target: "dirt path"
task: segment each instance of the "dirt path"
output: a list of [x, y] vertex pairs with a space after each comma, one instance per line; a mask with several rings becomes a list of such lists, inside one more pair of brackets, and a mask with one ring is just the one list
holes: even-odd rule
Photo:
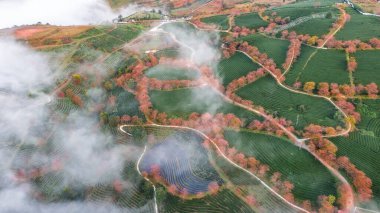
[[346, 19], [346, 11], [343, 9], [339, 8], [340, 12], [341, 11], [345, 18], [345, 20], [334, 32], [330, 33], [329, 34], [329, 35], [321, 46], [317, 47], [318, 48], [324, 48], [325, 44], [332, 38], [333, 38], [336, 33], [344, 26], [347, 20]]
[[291, 62], [290, 62], [288, 67], [287, 68], [281, 76], [282, 77], [287, 74], [287, 73], [290, 69], [293, 64], [295, 52], [294, 48], [293, 47]]
[[210, 141], [216, 149], [220, 155], [221, 156], [232, 165], [237, 168], [245, 172], [257, 180], [274, 195], [276, 196], [293, 208], [296, 209], [301, 212], [305, 212], [309, 213], [308, 211], [299, 207], [288, 201], [275, 191], [268, 185], [262, 180], [248, 170], [240, 166], [227, 157], [219, 148], [215, 142], [205, 134], [199, 130], [188, 127], [181, 126], [163, 125], [152, 123], [154, 124], [133, 125], [123, 125], [119, 127], [119, 130], [125, 133], [127, 132], [122, 129], [125, 127], [160, 127], [165, 128], [189, 130], [195, 132], [204, 138]]
[[[158, 213], [158, 209], [156, 195], [156, 188], [154, 184], [146, 177], [144, 177], [141, 173], [141, 172], [139, 168], [140, 163], [142, 159], [145, 154], [147, 146], [145, 144], [144, 149], [138, 160], [136, 165], [136, 169], [138, 172], [140, 176], [141, 176], [153, 186], [154, 194], [155, 213]], [[126, 132], [120, 127], [119, 129], [124, 133], [128, 134], [130, 136], [132, 135]]]

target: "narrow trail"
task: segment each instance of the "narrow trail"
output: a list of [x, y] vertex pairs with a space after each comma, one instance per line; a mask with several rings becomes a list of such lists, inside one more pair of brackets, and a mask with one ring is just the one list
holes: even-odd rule
[[288, 67], [287, 68], [281, 76], [282, 77], [287, 74], [287, 73], [290, 69], [293, 64], [295, 52], [294, 48], [293, 47], [291, 62], [290, 62]]
[[334, 37], [334, 36], [345, 24], [347, 20], [346, 15], [346, 11], [344, 9], [340, 9], [339, 7], [339, 9], [342, 13], [344, 16], [345, 20], [333, 33], [329, 33], [329, 36], [327, 37], [322, 45], [318, 47], [316, 47], [320, 49], [324, 48], [324, 47], [329, 40]]
[[[154, 199], [155, 209], [155, 213], [158, 213], [158, 209], [156, 195], [156, 188], [154, 184], [147, 178], [142, 175], [140, 170], [139, 167], [140, 162], [145, 154], [147, 146], [145, 144], [144, 149], [137, 162], [136, 167], [137, 170], [140, 176], [141, 176], [147, 181], [151, 184], [152, 184], [154, 192]], [[130, 136], [132, 135], [129, 133], [128, 133], [121, 128], [123, 127], [118, 128], [124, 133]]]
[[[123, 133], [127, 133], [122, 129], [125, 127], [158, 127], [165, 128], [189, 130], [195, 132], [212, 143], [220, 155], [232, 165], [236, 168], [237, 168], [245, 172], [256, 179], [257, 180], [266, 188], [273, 194], [279, 198], [287, 204], [293, 208], [297, 209], [298, 211], [303, 212], [309, 213], [310, 212], [288, 201], [275, 191], [268, 185], [265, 182], [255, 175], [248, 170], [240, 166], [227, 157], [220, 149], [214, 141], [209, 137], [205, 134], [199, 130], [188, 127], [180, 126], [166, 125], [162, 125], [153, 123], [153, 124], [132, 125], [123, 125], [119, 127], [119, 130], [123, 132]], [[144, 148], [144, 152], [145, 154], [145, 150]]]

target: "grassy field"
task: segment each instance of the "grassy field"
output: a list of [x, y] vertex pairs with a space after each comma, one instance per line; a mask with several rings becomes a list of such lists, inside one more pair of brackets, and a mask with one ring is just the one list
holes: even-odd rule
[[380, 58], [380, 51], [378, 50], [372, 50], [370, 51], [358, 51], [354, 54], [353, 55], [356, 59], [358, 66], [356, 70], [353, 74], [355, 84], [366, 84], [374, 82], [379, 85], [380, 85], [380, 76], [378, 73], [380, 69], [380, 64], [378, 61]]
[[210, 24], [214, 24], [219, 25], [222, 30], [227, 30], [229, 27], [229, 23], [228, 16], [226, 15], [216, 15], [218, 16], [214, 16], [203, 18], [201, 20], [202, 22]]
[[112, 8], [116, 9], [118, 8], [134, 2], [137, 0], [107, 0], [107, 1]]
[[222, 59], [219, 63], [217, 68], [215, 71], [215, 75], [221, 78], [222, 80], [223, 85], [226, 86], [232, 81], [235, 79], [239, 78], [239, 77], [247, 75], [249, 72], [257, 70], [259, 67], [256, 63], [252, 62], [252, 60], [248, 57], [242, 53], [238, 52], [234, 54], [234, 55], [227, 59]]
[[233, 186], [230, 188], [235, 188], [235, 190], [239, 190], [243, 196], [247, 194], [253, 196], [256, 200], [259, 206], [254, 212], [277, 212], [286, 213], [295, 212], [295, 209], [290, 206], [278, 197], [276, 196], [267, 188], [255, 178], [253, 176], [242, 170], [233, 166], [223, 158], [213, 152], [213, 159], [215, 159], [215, 166], [223, 178], [227, 182], [226, 187]]
[[221, 113], [233, 113], [240, 118], [249, 121], [253, 119], [260, 119], [262, 118], [257, 116], [257, 115], [228, 103], [225, 102], [221, 96], [217, 94], [214, 90], [209, 87], [197, 87], [199, 88], [183, 89], [179, 89], [171, 91], [166, 91], [154, 90], [150, 91], [150, 97], [154, 108], [161, 112], [166, 112], [169, 117], [183, 117], [185, 118], [193, 112], [202, 113], [208, 112], [212, 114]]
[[[333, 138], [332, 141], [338, 148], [338, 156], [347, 156], [355, 166], [361, 170], [372, 180], [373, 184], [372, 188], [374, 197], [374, 203], [378, 205], [377, 208], [380, 208], [380, 181], [378, 177], [378, 173], [380, 169], [380, 159], [379, 155], [380, 149], [380, 137], [376, 136], [364, 135], [359, 132], [355, 132], [350, 134], [348, 138], [343, 137]], [[377, 128], [379, 124], [380, 119], [377, 119]]]
[[[179, 190], [186, 189], [190, 195], [195, 195], [200, 192], [207, 193], [209, 184], [213, 181], [217, 182], [219, 186], [225, 184], [216, 171], [209, 162], [208, 151], [201, 145], [204, 139], [196, 133], [189, 131], [178, 130], [173, 132], [174, 133], [163, 139], [156, 140], [156, 143], [147, 150], [139, 165], [140, 171], [144, 171], [151, 175], [151, 165], [158, 165], [160, 168], [160, 174], [168, 184], [174, 184]], [[169, 154], [163, 154], [165, 153], [171, 153]]]
[[315, 204], [319, 195], [336, 195], [336, 181], [326, 168], [305, 150], [301, 150], [290, 142], [284, 139], [264, 134], [245, 131], [238, 132], [231, 130], [225, 132], [225, 137], [231, 146], [235, 147], [238, 151], [243, 153], [247, 156], [253, 156], [270, 167], [269, 175], [277, 171], [281, 173], [283, 178], [292, 182], [295, 186], [293, 192], [296, 198], [304, 200], [307, 199], [311, 201]]
[[232, 192], [226, 188], [213, 196], [210, 195], [202, 199], [182, 200], [169, 194], [167, 196], [163, 201], [158, 203], [160, 212], [164, 212], [173, 213], [181, 212], [185, 213], [190, 212], [203, 212], [238, 213], [247, 213], [254, 212], [249, 206]]
[[268, 57], [273, 59], [277, 65], [277, 67], [281, 67], [281, 66], [284, 62], [286, 58], [287, 51], [290, 44], [289, 40], [272, 39], [259, 34], [253, 34], [255, 35], [250, 35], [242, 38], [243, 41], [247, 41], [249, 44], [257, 47], [261, 53], [265, 53], [269, 56]]
[[167, 48], [169, 49], [164, 49], [157, 52], [156, 55], [158, 58], [162, 57], [175, 58], [179, 58], [180, 56], [180, 51], [178, 49], [172, 48]]
[[172, 67], [169, 65], [158, 65], [154, 67], [153, 67], [146, 71], [145, 70], [145, 75], [150, 78], [155, 78], [161, 80], [193, 80], [199, 78], [200, 74], [198, 71], [189, 69]]
[[108, 111], [109, 115], [118, 115], [116, 116], [128, 115], [132, 116], [136, 115], [140, 117], [141, 118], [145, 117], [139, 109], [139, 104], [135, 98], [134, 94], [124, 90], [123, 88], [117, 87], [111, 91], [109, 95], [112, 95], [116, 96], [117, 100], [115, 107], [109, 109]]
[[300, 17], [308, 16], [314, 14], [328, 12], [333, 12], [333, 8], [331, 6], [317, 7], [310, 6], [306, 7], [298, 6], [295, 3], [294, 7], [288, 7], [288, 6], [276, 8], [269, 10], [265, 11], [265, 15], [269, 15], [274, 12], [276, 12], [277, 16], [281, 16], [283, 18], [288, 17], [291, 19], [289, 20], [294, 20]]
[[260, 16], [256, 13], [246, 13], [248, 14], [243, 14], [235, 17], [235, 25], [238, 26], [243, 27], [243, 26], [251, 29], [254, 28], [254, 29], [267, 26], [268, 24], [268, 23], [262, 20]]
[[268, 111], [272, 113], [277, 113], [278, 117], [283, 117], [292, 121], [295, 128], [299, 130], [312, 123], [324, 126], [335, 126], [343, 124], [338, 120], [334, 119], [334, 115], [339, 111], [330, 103], [323, 99], [291, 92], [277, 85], [273, 77], [267, 76], [256, 81], [238, 90], [236, 94], [245, 99], [252, 100], [255, 105], [263, 106]]
[[362, 15], [354, 10], [350, 7], [347, 7], [346, 10], [351, 16], [351, 17], [350, 21], [345, 24], [344, 28], [343, 28], [335, 35], [336, 39], [341, 40], [351, 40], [358, 39], [363, 41], [367, 41], [370, 39], [375, 37], [378, 38], [380, 37], [380, 17], [368, 16]]
[[[112, 52], [114, 49], [131, 40], [141, 33], [143, 29], [143, 27], [139, 25], [119, 25], [115, 30], [110, 27], [101, 27], [97, 30], [92, 30], [88, 31], [83, 35], [78, 36], [78, 38], [82, 38], [89, 37], [85, 42], [86, 45], [97, 50], [105, 52]], [[106, 33], [103, 36], [102, 33]]]
[[346, 69], [346, 57], [344, 51], [340, 50], [323, 50], [321, 49], [317, 50], [308, 46], [302, 45], [301, 54], [291, 69], [286, 75], [286, 80], [285, 82], [289, 85], [293, 85], [297, 81], [304, 82], [313, 81], [317, 83], [320, 82], [324, 82], [337, 83], [342, 84], [349, 83], [349, 75]]
[[314, 36], [314, 35], [319, 37], [329, 32], [329, 29], [333, 23], [334, 23], [335, 19], [329, 19], [325, 18], [319, 19], [320, 18], [316, 19], [313, 19], [300, 24], [288, 29], [288, 31], [294, 31], [298, 33], [296, 34], [309, 34], [310, 36]]
[[292, 20], [293, 20], [300, 17], [307, 16], [318, 13], [331, 11], [334, 10], [333, 5], [337, 2], [339, 1], [335, 0], [307, 0], [305, 1], [300, 1], [295, 3], [284, 5], [279, 7], [275, 7], [269, 10], [265, 11], [264, 15], [271, 15], [271, 13], [276, 12], [277, 16], [281, 16], [283, 18], [288, 17]]
[[380, 209], [380, 181], [379, 177], [380, 165], [380, 112], [380, 100], [364, 100], [362, 101], [356, 101], [356, 106], [362, 117], [362, 121], [357, 126], [357, 131], [350, 133], [349, 137], [339, 137], [331, 139], [338, 148], [337, 154], [340, 156], [347, 156], [356, 167], [361, 170], [372, 180], [373, 200], [372, 204], [362, 204], [367, 208], [374, 209]]
[[[132, 209], [137, 211], [142, 210], [154, 211], [154, 207], [152, 202], [154, 194], [152, 185], [144, 180], [142, 176], [136, 171], [136, 163], [140, 154], [143, 149], [136, 149], [135, 152], [129, 154], [127, 158], [118, 159], [124, 162], [121, 166], [120, 175], [110, 176], [101, 172], [97, 173], [99, 176], [96, 183], [92, 180], [85, 182], [79, 177], [72, 177], [69, 182], [67, 178], [68, 171], [60, 170], [50, 170], [39, 177], [31, 180], [31, 185], [36, 193], [40, 193], [47, 205], [54, 205], [58, 203], [71, 202], [82, 202], [86, 201], [91, 202], [107, 203], [107, 205], [116, 207], [124, 212], [128, 212]], [[25, 157], [29, 157], [43, 153], [46, 157], [51, 156], [57, 157], [62, 156], [67, 156], [67, 147], [63, 146], [55, 141], [48, 139], [44, 145], [26, 144], [20, 146], [17, 153], [14, 157], [15, 162], [25, 161]], [[113, 140], [106, 140], [104, 145], [98, 146], [97, 149], [102, 154], [106, 149], [119, 148], [125, 148], [125, 145], [115, 144]], [[113, 187], [113, 177], [117, 177], [118, 180], [124, 182], [122, 189], [119, 193]], [[43, 165], [40, 160], [32, 158], [29, 162], [38, 165]], [[138, 144], [129, 138], [127, 141], [130, 147], [132, 145], [137, 148]], [[67, 163], [74, 164], [79, 163], [71, 158]], [[108, 199], [112, 197], [112, 200]]]

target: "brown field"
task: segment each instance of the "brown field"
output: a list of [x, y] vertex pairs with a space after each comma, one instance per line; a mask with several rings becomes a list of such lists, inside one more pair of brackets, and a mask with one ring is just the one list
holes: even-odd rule
[[26, 27], [19, 28], [14, 31], [14, 36], [18, 39], [27, 41], [32, 47], [39, 47], [55, 45], [59, 45], [69, 43], [72, 41], [72, 38], [94, 27], [91, 26], [63, 26], [65, 27], [57, 26], [30, 26]]

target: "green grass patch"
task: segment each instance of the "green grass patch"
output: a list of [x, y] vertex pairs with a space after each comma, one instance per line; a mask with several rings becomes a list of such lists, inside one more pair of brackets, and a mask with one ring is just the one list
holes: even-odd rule
[[[375, 135], [369, 135], [365, 133], [360, 131], [355, 132], [350, 134], [348, 138], [344, 137], [332, 138], [332, 141], [338, 148], [337, 156], [347, 156], [356, 167], [364, 172], [372, 181], [372, 188], [374, 197], [373, 200], [373, 204], [377, 204], [377, 208], [380, 208], [380, 180], [378, 174], [380, 170], [380, 137]], [[380, 119], [378, 118], [373, 121], [375, 125], [370, 127], [378, 129], [380, 124]]]
[[234, 55], [227, 59], [222, 59], [219, 63], [215, 74], [221, 78], [222, 78], [222, 82], [224, 86], [226, 86], [235, 79], [247, 75], [249, 72], [257, 70], [260, 66], [255, 63], [248, 57], [244, 54], [240, 52], [236, 52]]
[[337, 156], [347, 156], [356, 167], [364, 172], [372, 181], [373, 200], [369, 203], [362, 204], [363, 207], [375, 210], [380, 208], [380, 181], [379, 177], [380, 165], [380, 112], [380, 100], [376, 99], [377, 100], [355, 100], [355, 103], [357, 110], [361, 115], [361, 122], [356, 125], [357, 131], [350, 133], [348, 137], [343, 137], [331, 138], [331, 140], [338, 148]]
[[199, 78], [200, 77], [200, 73], [198, 71], [190, 69], [182, 68], [176, 68], [169, 65], [158, 65], [154, 67], [149, 69], [150, 70], [145, 71], [145, 75], [150, 78], [155, 78], [161, 80], [194, 80]]
[[279, 86], [271, 76], [267, 76], [259, 79], [256, 81], [238, 90], [236, 94], [245, 99], [252, 100], [255, 105], [263, 106], [268, 112], [275, 114], [279, 117], [283, 117], [292, 121], [295, 128], [299, 130], [310, 124], [316, 124], [324, 126], [337, 126], [342, 124], [342, 122], [334, 118], [334, 115], [339, 112], [331, 103], [321, 98], [313, 97], [302, 94], [295, 93], [287, 90]]
[[375, 37], [378, 38], [380, 37], [380, 17], [368, 16], [362, 15], [350, 7], [347, 7], [346, 10], [351, 17], [350, 21], [346, 23], [344, 27], [335, 35], [335, 38], [339, 40], [351, 40], [358, 39], [363, 41], [367, 41], [370, 39]]
[[297, 199], [313, 201], [314, 206], [317, 202], [318, 195], [332, 195], [336, 196], [336, 180], [326, 168], [308, 152], [302, 149], [300, 149], [285, 139], [260, 133], [256, 133], [245, 131], [236, 132], [236, 131], [229, 130], [225, 132], [225, 137], [229, 142], [230, 145], [247, 156], [252, 156], [259, 160], [270, 167], [269, 176], [275, 172], [281, 172], [283, 180], [290, 180], [294, 185], [293, 193]]
[[319, 4], [317, 3], [313, 3], [316, 5], [306, 5], [304, 6], [300, 4], [292, 4], [293, 7], [288, 6], [280, 7], [269, 10], [267, 10], [264, 14], [269, 16], [274, 12], [278, 13], [277, 14], [276, 16], [280, 16], [283, 18], [289, 17], [291, 19], [289, 20], [294, 20], [300, 17], [309, 16], [313, 14], [323, 13], [330, 12], [334, 13], [336, 10], [331, 5], [319, 6], [315, 6]]
[[129, 41], [136, 37], [141, 33], [144, 28], [142, 25], [133, 25], [127, 24], [129, 25], [118, 25], [118, 27], [110, 32], [109, 35], [110, 35], [125, 42]]
[[111, 115], [115, 115], [119, 116], [128, 115], [132, 116], [136, 115], [141, 118], [145, 117], [144, 116], [143, 114], [139, 109], [139, 104], [136, 99], [134, 94], [131, 93], [119, 87], [115, 87], [110, 93], [110, 95], [112, 95], [116, 96], [117, 100], [116, 104], [113, 108], [108, 108], [107, 112]]
[[335, 19], [321, 18], [323, 19], [317, 18], [319, 19], [314, 19], [307, 21], [288, 29], [288, 31], [294, 31], [298, 33], [296, 34], [308, 34], [312, 36], [316, 36], [320, 37], [323, 35], [328, 33], [329, 31], [329, 29], [335, 21]]
[[159, 209], [163, 212], [173, 213], [182, 212], [208, 212], [233, 213], [231, 212], [238, 213], [245, 213], [254, 212], [247, 204], [228, 189], [224, 189], [213, 196], [209, 195], [202, 199], [182, 200], [180, 198], [173, 196], [169, 194], [167, 195], [166, 199], [158, 203]]
[[380, 51], [378, 50], [370, 50], [368, 51], [357, 51], [354, 55], [358, 64], [358, 66], [356, 70], [353, 74], [355, 84], [366, 84], [374, 82], [380, 85], [380, 77], [379, 73], [380, 69], [380, 65], [379, 61], [380, 57]]
[[284, 62], [286, 58], [287, 51], [290, 44], [291, 43], [287, 40], [283, 40], [270, 38], [260, 34], [253, 34], [255, 35], [250, 35], [242, 38], [243, 41], [247, 41], [249, 44], [257, 47], [261, 53], [265, 53], [269, 56], [268, 57], [273, 59], [277, 65], [277, 67], [281, 67], [281, 66]]
[[[139, 35], [143, 31], [143, 27], [139, 25], [119, 25], [116, 29], [106, 26], [100, 28], [95, 32], [99, 32], [99, 36], [93, 35], [94, 31], [90, 33], [91, 35], [84, 43], [91, 48], [105, 52], [111, 52], [125, 43], [131, 40]], [[102, 33], [106, 33], [102, 35]]]
[[303, 45], [302, 44], [301, 54], [291, 69], [286, 75], [286, 84], [291, 85], [297, 81], [304, 82], [313, 81], [317, 83], [322, 82], [337, 83], [342, 84], [349, 83], [349, 74], [346, 70], [346, 56], [343, 50], [338, 50], [328, 49], [330, 50], [317, 49]]
[[218, 16], [214, 16], [203, 18], [202, 17], [201, 21], [208, 24], [215, 24], [219, 26], [223, 30], [227, 30], [229, 27], [229, 20], [227, 15], [216, 15]]
[[196, 88], [192, 88], [180, 89], [170, 91], [154, 90], [150, 91], [150, 96], [154, 109], [156, 109], [160, 112], [166, 112], [169, 117], [180, 117], [187, 118], [192, 112], [203, 113], [207, 112], [212, 114], [221, 113], [232, 113], [242, 119], [247, 121], [246, 123], [254, 119], [261, 119], [261, 117], [246, 110], [225, 102], [221, 96], [215, 92], [212, 88], [208, 87], [200, 87]]
[[267, 26], [268, 24], [268, 23], [261, 19], [261, 17], [256, 13], [246, 13], [248, 14], [243, 14], [235, 17], [235, 25], [237, 26], [251, 28], [251, 29], [254, 28], [254, 29]]
[[169, 49], [164, 49], [157, 52], [156, 51], [156, 56], [159, 58], [164, 57], [175, 58], [179, 58], [180, 54], [180, 51], [178, 49], [172, 48], [167, 48]]

